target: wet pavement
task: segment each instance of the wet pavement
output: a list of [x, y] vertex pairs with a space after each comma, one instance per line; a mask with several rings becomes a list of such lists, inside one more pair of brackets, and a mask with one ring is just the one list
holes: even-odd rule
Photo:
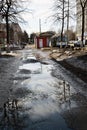
[[[87, 91], [86, 84], [75, 76], [65, 69], [60, 65], [53, 61], [48, 56], [49, 52], [43, 52], [39, 50], [33, 49], [27, 49], [17, 52], [19, 55], [15, 57], [4, 58], [0, 58], [0, 105], [1, 103], [0, 110], [0, 130], [33, 130], [78, 130], [79, 123], [77, 119], [77, 127], [74, 121], [76, 118], [77, 113], [79, 116], [78, 110], [79, 110], [80, 114], [83, 110], [85, 115], [86, 113], [84, 109], [85, 109], [87, 105]], [[86, 126], [81, 130], [86, 130]], [[75, 113], [71, 111], [75, 109]]]

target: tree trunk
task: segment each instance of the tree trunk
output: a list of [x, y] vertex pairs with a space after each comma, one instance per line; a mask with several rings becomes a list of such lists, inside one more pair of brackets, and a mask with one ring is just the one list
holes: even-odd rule
[[61, 36], [61, 41], [63, 41], [63, 36], [64, 24], [64, 18], [62, 21], [62, 25]]
[[1, 46], [0, 48], [0, 56], [1, 54]]
[[7, 39], [7, 53], [11, 52], [10, 51], [9, 44], [9, 25], [8, 14], [6, 14], [6, 27]]
[[63, 0], [63, 4], [62, 17], [62, 24], [61, 37], [61, 41], [63, 41], [63, 37], [64, 25], [64, 0]]
[[83, 45], [84, 36], [84, 30], [85, 20], [85, 16], [84, 11], [85, 13], [85, 8], [83, 6], [82, 11], [82, 37], [81, 35], [82, 47], [84, 44]]
[[67, 46], [69, 42], [69, 0], [68, 0], [68, 4], [67, 17]]

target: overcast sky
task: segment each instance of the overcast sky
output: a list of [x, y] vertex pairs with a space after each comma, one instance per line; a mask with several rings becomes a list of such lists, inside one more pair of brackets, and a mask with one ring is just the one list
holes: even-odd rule
[[41, 30], [44, 31], [50, 30], [52, 27], [51, 26], [51, 22], [49, 25], [48, 21], [48, 17], [52, 14], [51, 13], [52, 4], [53, 0], [32, 0], [28, 6], [28, 9], [29, 7], [31, 11], [32, 9], [32, 13], [28, 13], [23, 15], [24, 19], [28, 22], [26, 24], [22, 25], [23, 27], [23, 29], [27, 30], [27, 31], [29, 34], [33, 32], [39, 32], [39, 19], [41, 19]]
[[31, 0], [30, 4], [27, 5], [30, 10], [32, 10], [32, 13], [28, 13], [23, 15], [24, 19], [28, 22], [26, 24], [22, 25], [22, 28], [28, 32], [30, 34], [33, 32], [38, 32], [40, 31], [39, 26], [39, 19], [41, 19], [41, 29], [42, 33], [44, 31], [54, 30], [52, 31], [58, 31], [57, 27], [55, 27], [48, 19], [50, 18], [48, 17], [52, 15], [52, 12], [53, 0]]

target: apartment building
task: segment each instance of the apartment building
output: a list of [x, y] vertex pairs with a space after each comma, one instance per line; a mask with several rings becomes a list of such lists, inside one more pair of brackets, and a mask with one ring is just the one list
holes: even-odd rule
[[6, 25], [2, 23], [0, 23], [0, 44], [5, 44], [6, 42]]
[[[18, 23], [10, 23], [12, 24], [8, 24], [10, 25], [9, 28], [9, 38], [10, 42], [11, 42], [14, 43], [12, 42], [17, 43], [21, 41], [20, 34], [22, 34], [22, 32], [21, 28]], [[0, 44], [6, 43], [6, 24], [4, 23], [0, 23]]]
[[18, 23], [12, 23], [10, 26], [11, 32], [12, 32], [14, 33], [10, 34], [10, 40], [14, 42], [15, 43], [17, 43], [21, 41], [20, 34], [22, 34], [22, 30]]

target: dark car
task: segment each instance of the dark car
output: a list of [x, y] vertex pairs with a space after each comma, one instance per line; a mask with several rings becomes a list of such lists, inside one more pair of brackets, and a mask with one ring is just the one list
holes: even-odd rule
[[20, 44], [22, 49], [25, 48], [25, 47], [27, 44], [28, 43], [22, 42]]

